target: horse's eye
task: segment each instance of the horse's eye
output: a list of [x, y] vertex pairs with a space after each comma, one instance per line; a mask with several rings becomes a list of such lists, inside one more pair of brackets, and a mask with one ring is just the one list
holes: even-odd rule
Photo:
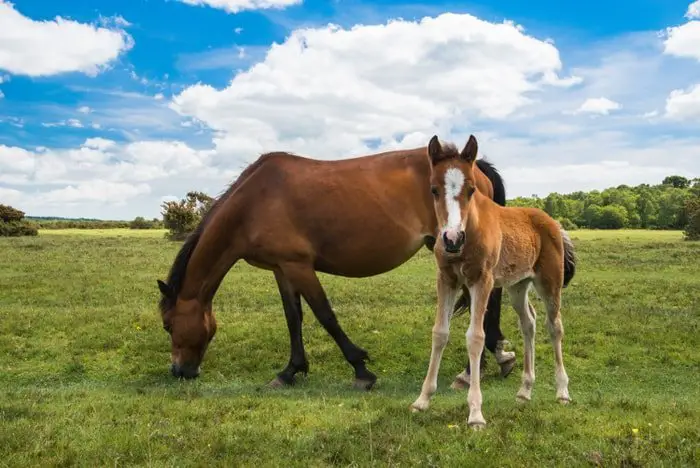
[[473, 187], [468, 187], [467, 190], [467, 196], [470, 197], [472, 196], [475, 191], [475, 188]]
[[439, 196], [439, 192], [437, 187], [436, 186], [432, 186], [431, 189], [432, 194], [436, 197]]
[[172, 330], [171, 325], [167, 324], [164, 324], [163, 327], [164, 330], [170, 334], [172, 333]]

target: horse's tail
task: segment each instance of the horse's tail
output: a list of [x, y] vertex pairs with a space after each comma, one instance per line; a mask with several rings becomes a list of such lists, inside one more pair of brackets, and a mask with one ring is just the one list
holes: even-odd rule
[[560, 228], [562, 236], [564, 248], [564, 256], [563, 260], [564, 266], [564, 274], [563, 287], [567, 287], [574, 276], [576, 271], [576, 259], [573, 242], [566, 231], [562, 228]]
[[[491, 163], [484, 159], [477, 159], [476, 164], [480, 170], [484, 173], [491, 183], [493, 188], [493, 201], [501, 206], [506, 206], [506, 196], [505, 185], [501, 175]], [[463, 288], [463, 292], [456, 302], [453, 311], [453, 316], [456, 317], [465, 313], [470, 304], [470, 297], [466, 288]]]

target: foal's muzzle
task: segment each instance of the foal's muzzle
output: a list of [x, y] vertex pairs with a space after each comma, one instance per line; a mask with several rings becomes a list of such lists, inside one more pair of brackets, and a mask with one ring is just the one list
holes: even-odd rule
[[445, 249], [448, 253], [459, 253], [465, 242], [465, 232], [460, 230], [456, 234], [451, 232], [449, 236], [447, 232], [443, 232], [443, 241]]
[[170, 369], [173, 376], [177, 378], [193, 379], [199, 376], [200, 372], [200, 366], [193, 366], [183, 365], [183, 366], [173, 363]]

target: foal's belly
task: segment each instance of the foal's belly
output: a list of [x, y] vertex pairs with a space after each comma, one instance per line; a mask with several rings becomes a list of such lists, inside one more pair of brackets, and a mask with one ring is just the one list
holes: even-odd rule
[[507, 264], [503, 265], [499, 264], [494, 272], [494, 287], [501, 288], [499, 287], [507, 288], [524, 280], [527, 279], [533, 278], [535, 274], [531, 268], [523, 267], [518, 268], [517, 266]]

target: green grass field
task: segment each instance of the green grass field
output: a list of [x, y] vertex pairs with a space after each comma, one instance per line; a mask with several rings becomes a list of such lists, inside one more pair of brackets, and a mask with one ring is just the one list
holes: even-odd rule
[[700, 460], [700, 243], [683, 242], [681, 232], [572, 232], [579, 258], [578, 273], [563, 296], [564, 352], [573, 403], [563, 407], [555, 402], [552, 352], [547, 335], [542, 304], [533, 300], [538, 311], [535, 385], [532, 402], [524, 407], [515, 403], [522, 362], [522, 343], [515, 314], [505, 299], [502, 317], [503, 330], [515, 348], [519, 363], [508, 379], [500, 380], [492, 357], [482, 385], [487, 430], [473, 433], [466, 425], [466, 393], [448, 388], [465, 363], [466, 314], [454, 320], [440, 375], [438, 391], [428, 412], [414, 415], [408, 407], [417, 396], [427, 368], [435, 303], [434, 264], [426, 249], [401, 268], [367, 280], [321, 277], [347, 335], [371, 354], [370, 368], [380, 376], [377, 386], [369, 394], [351, 389], [352, 369], [304, 303], [304, 336], [311, 369], [294, 389], [272, 390], [263, 387], [288, 361], [288, 332], [272, 274], [240, 263], [227, 276], [214, 302], [220, 329], [205, 358], [200, 379], [188, 382], [177, 381], [168, 374], [170, 344], [158, 318], [156, 278], [164, 279], [180, 244], [165, 241], [162, 231], [106, 231], [43, 231], [38, 238], [0, 239], [0, 466], [6, 466], [478, 466], [699, 466]]

